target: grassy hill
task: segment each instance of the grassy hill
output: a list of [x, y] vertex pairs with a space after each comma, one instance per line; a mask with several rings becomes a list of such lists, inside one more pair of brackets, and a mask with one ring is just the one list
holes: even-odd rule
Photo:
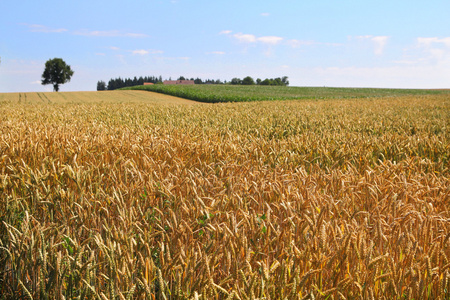
[[197, 101], [213, 103], [222, 102], [234, 102], [255, 101], [278, 100], [309, 99], [327, 99], [381, 97], [386, 97], [412, 95], [417, 96], [421, 95], [442, 94], [449, 94], [449, 90], [400, 89], [359, 88], [308, 87], [291, 87], [269, 86], [248, 86], [226, 85], [148, 85], [124, 88], [124, 90], [142, 90], [151, 91]]

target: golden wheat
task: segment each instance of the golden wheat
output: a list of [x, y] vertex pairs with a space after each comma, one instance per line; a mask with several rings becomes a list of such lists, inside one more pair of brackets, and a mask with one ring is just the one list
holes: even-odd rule
[[127, 91], [90, 100], [88, 93], [30, 93], [14, 95], [0, 103], [0, 292], [5, 298], [60, 299], [78, 298], [111, 299], [380, 299], [445, 299], [450, 297], [449, 270], [450, 242], [450, 137], [450, 101], [447, 95], [352, 100], [271, 102], [205, 105], [164, 105], [136, 98]]

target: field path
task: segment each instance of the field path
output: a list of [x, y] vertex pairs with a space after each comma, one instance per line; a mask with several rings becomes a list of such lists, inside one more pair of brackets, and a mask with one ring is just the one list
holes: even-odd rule
[[104, 91], [74, 92], [51, 92], [39, 93], [35, 92], [21, 93], [1, 93], [0, 102], [34, 103], [50, 103], [54, 104], [69, 103], [99, 103], [103, 102], [108, 103], [148, 103], [178, 105], [183, 105], [202, 104], [202, 103], [177, 97], [153, 92], [143, 91], [120, 90], [116, 91]]

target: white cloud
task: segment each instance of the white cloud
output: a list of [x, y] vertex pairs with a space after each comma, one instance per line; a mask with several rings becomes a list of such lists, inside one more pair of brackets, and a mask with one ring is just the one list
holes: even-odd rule
[[308, 40], [302, 40], [292, 39], [287, 41], [287, 44], [293, 48], [297, 48], [303, 46], [308, 46], [316, 44], [316, 42]]
[[384, 50], [389, 38], [388, 36], [376, 36], [368, 35], [365, 35], [361, 36], [356, 36], [355, 38], [362, 41], [367, 40], [372, 42], [374, 46], [374, 54], [378, 56], [382, 55], [384, 52]]
[[[359, 36], [355, 36], [356, 39], [362, 40], [366, 39], [370, 39], [374, 36], [370, 35], [363, 35]], [[353, 38], [351, 36], [350, 35], [349, 39]]]
[[265, 36], [257, 38], [257, 41], [261, 42], [265, 44], [275, 45], [282, 41], [283, 39], [282, 37], [272, 36]]
[[111, 50], [115, 50], [116, 51], [121, 49], [119, 47], [111, 46], [110, 48]]
[[421, 47], [430, 47], [432, 43], [438, 41], [438, 38], [434, 37], [430, 38], [426, 38], [418, 37], [417, 40], [418, 45]]
[[140, 55], [155, 54], [161, 54], [164, 52], [160, 50], [152, 50], [154, 49], [147, 50], [143, 49], [139, 49], [137, 50], [131, 50], [132, 54], [136, 55]]
[[430, 49], [429, 51], [432, 57], [438, 60], [442, 60], [445, 59], [446, 54], [447, 56], [448, 51], [446, 51], [443, 49]]
[[255, 35], [249, 34], [238, 33], [233, 35], [233, 37], [237, 39], [237, 40], [241, 42], [252, 43], [257, 41], [257, 39]]
[[375, 46], [374, 53], [377, 55], [382, 55], [385, 47], [389, 38], [390, 37], [384, 36], [377, 36], [372, 38], [372, 42], [376, 43], [375, 44]]
[[34, 24], [24, 24], [22, 25], [28, 26], [31, 32], [50, 33], [60, 33], [68, 31], [67, 29], [61, 28], [52, 28], [44, 25]]
[[417, 40], [418, 45], [422, 47], [429, 47], [433, 45], [434, 44], [440, 44], [444, 45], [449, 48], [450, 48], [450, 37], [442, 38], [433, 37], [429, 38], [425, 38], [419, 37]]
[[[322, 43], [310, 40], [303, 40], [293, 39], [285, 40], [285, 38], [278, 36], [262, 36], [258, 37], [252, 34], [237, 33], [230, 35], [232, 31], [228, 30], [224, 30], [219, 33], [220, 34], [228, 35], [242, 43], [261, 43], [267, 45], [276, 45], [282, 43], [289, 46], [293, 48], [298, 48], [302, 46], [320, 45], [331, 46], [342, 46], [342, 44], [332, 43]], [[386, 40], [381, 39], [384, 37], [378, 37], [366, 36], [373, 39], [373, 42], [380, 46], [376, 49], [377, 53], [381, 52]]]
[[251, 34], [249, 34], [237, 33], [232, 36], [240, 42], [247, 43], [253, 43], [260, 42], [264, 44], [273, 45], [280, 43], [283, 39], [282, 37], [274, 36], [268, 36], [256, 37], [255, 35]]
[[416, 64], [418, 61], [417, 60], [407, 59], [403, 59], [399, 60], [396, 60], [392, 62], [396, 64], [411, 65]]
[[266, 17], [270, 16], [270, 13], [261, 13], [260, 15], [264, 17]]
[[431, 62], [436, 64], [445, 65], [450, 65], [450, 37], [443, 38], [433, 37], [423, 38], [425, 37], [418, 37], [417, 40], [417, 49], [419, 49], [420, 53], [416, 55], [421, 55], [421, 60]]
[[133, 50], [132, 53], [134, 54], [141, 55], [145, 55], [150, 53], [149, 51], [141, 49], [142, 50]]
[[222, 55], [227, 54], [225, 52], [221, 51], [213, 51], [205, 53], [207, 54], [211, 54]]

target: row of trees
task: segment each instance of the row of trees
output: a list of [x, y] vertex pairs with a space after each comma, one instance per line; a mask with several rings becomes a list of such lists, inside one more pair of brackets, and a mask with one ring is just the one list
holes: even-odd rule
[[[107, 83], [103, 81], [97, 81], [97, 91], [106, 90], [113, 90], [125, 87], [135, 86], [138, 85], [142, 85], [146, 82], [156, 84], [161, 84], [163, 81], [162, 76], [157, 77], [155, 76], [150, 76], [142, 77], [142, 76], [138, 78], [134, 77], [133, 79], [129, 78], [120, 78], [110, 79]], [[213, 80], [211, 79], [203, 80], [199, 78], [194, 79], [194, 78], [189, 79], [181, 75], [177, 80], [193, 80], [197, 84], [223, 84], [223, 82], [219, 80]], [[169, 80], [173, 80], [170, 77]]]
[[138, 85], [143, 85], [145, 81], [146, 82], [150, 82], [155, 84], [160, 83], [163, 81], [161, 76], [158, 77], [154, 76], [150, 76], [142, 77], [142, 76], [138, 78], [136, 77], [132, 78], [134, 79], [129, 78], [125, 78], [123, 79], [119, 77], [120, 78], [110, 79], [107, 85], [104, 81], [98, 81], [97, 84], [97, 89], [98, 91], [105, 90], [113, 90], [125, 87], [135, 86]]
[[[190, 80], [194, 81], [195, 84], [223, 84], [227, 81], [223, 82], [219, 79], [215, 80], [213, 79], [209, 79], [203, 80], [197, 77], [196, 79], [192, 78], [189, 79], [188, 77], [181, 76], [176, 80]], [[170, 78], [169, 80], [171, 80]]]
[[[181, 76], [176, 80], [193, 80], [195, 84], [220, 84], [243, 85], [266, 85], [285, 86], [289, 85], [288, 76], [285, 76], [272, 79], [267, 78], [263, 80], [259, 78], [255, 81], [252, 77], [248, 76], [243, 79], [238, 78], [234, 78], [229, 82], [225, 81], [210, 79], [203, 80], [199, 78], [190, 78]], [[142, 85], [146, 82], [157, 84], [161, 84], [163, 81], [162, 76], [157, 77], [155, 76], [150, 76], [142, 77], [134, 77], [133, 79], [129, 78], [120, 78], [110, 79], [108, 83], [101, 81], [97, 82], [97, 91], [106, 90], [113, 90], [125, 87], [135, 86], [138, 85]]]
[[282, 86], [288, 86], [289, 84], [288, 77], [286, 76], [275, 78], [267, 78], [263, 80], [259, 78], [256, 79], [256, 82], [252, 77], [248, 76], [243, 79], [242, 80], [238, 78], [233, 78], [230, 83], [233, 85], [261, 85]]

